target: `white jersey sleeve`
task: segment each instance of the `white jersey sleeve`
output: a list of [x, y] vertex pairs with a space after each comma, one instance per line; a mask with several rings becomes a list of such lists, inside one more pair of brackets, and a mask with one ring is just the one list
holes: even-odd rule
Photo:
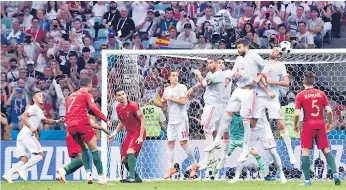
[[31, 129], [37, 130], [40, 125], [41, 121], [46, 118], [45, 117], [43, 112], [42, 109], [35, 104], [35, 105], [30, 106], [25, 112], [24, 114], [28, 114], [26, 115], [28, 118], [28, 122], [30, 126], [30, 130], [28, 126], [23, 127], [23, 129], [19, 132], [18, 137], [19, 141], [20, 140], [27, 138], [30, 138], [32, 134]]
[[[168, 111], [168, 123], [171, 124], [178, 124], [186, 121], [188, 118], [186, 106], [185, 104], [179, 104], [172, 101], [167, 101]], [[187, 88], [185, 85], [181, 84], [177, 84], [173, 89], [171, 86], [166, 87], [164, 91], [164, 95], [174, 97], [172, 98], [178, 99], [186, 97], [187, 93]]]

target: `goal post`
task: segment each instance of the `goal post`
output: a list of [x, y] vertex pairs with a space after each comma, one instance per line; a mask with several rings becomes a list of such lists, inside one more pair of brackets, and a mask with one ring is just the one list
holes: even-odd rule
[[[177, 69], [182, 73], [180, 82], [185, 84], [189, 87], [196, 82], [194, 75], [189, 70], [194, 69], [202, 69], [205, 77], [206, 60], [213, 55], [225, 59], [227, 68], [231, 69], [237, 56], [237, 50], [220, 50], [214, 49], [212, 50], [102, 50], [102, 83], [101, 88], [102, 111], [114, 124], [111, 128], [111, 132], [115, 129], [117, 119], [114, 115], [116, 103], [114, 92], [115, 88], [120, 87], [124, 88], [129, 95], [129, 99], [145, 105], [148, 99], [158, 99], [167, 82], [169, 69]], [[300, 90], [304, 72], [313, 71], [317, 74], [318, 80], [316, 86], [327, 93], [333, 106], [341, 105], [346, 106], [346, 101], [344, 96], [346, 92], [346, 49], [293, 49], [290, 54], [284, 55], [279, 59], [286, 64], [287, 71], [290, 75], [290, 87], [283, 93], [281, 101], [283, 104]], [[143, 179], [162, 179], [167, 168], [166, 133], [163, 127], [158, 135], [145, 141], [137, 162], [137, 171]], [[114, 180], [122, 178], [126, 174], [121, 165], [121, 146], [124, 136], [124, 132], [120, 132], [113, 142], [109, 142], [106, 134], [101, 132], [101, 158], [103, 162], [104, 172], [108, 180]], [[202, 95], [204, 91], [200, 90], [189, 103], [188, 113], [190, 120], [190, 143], [194, 150], [197, 162], [204, 157], [203, 149], [212, 142], [204, 141], [203, 130], [198, 122], [203, 106]], [[345, 134], [337, 130], [329, 134], [329, 140], [338, 166], [346, 167], [346, 145]], [[292, 144], [297, 160], [297, 164], [291, 167], [286, 151], [287, 150], [276, 129], [277, 127], [273, 124], [274, 131], [278, 146], [278, 151], [284, 167], [293, 171], [295, 167], [300, 169], [300, 139], [292, 136]], [[179, 165], [181, 179], [189, 168], [188, 158], [177, 143], [175, 154], [175, 162]], [[225, 166], [220, 175], [224, 177], [231, 168], [235, 167], [235, 160], [240, 151], [238, 150], [228, 159]], [[258, 53], [264, 58], [268, 58], [272, 50], [268, 49], [250, 50]], [[324, 158], [319, 151], [314, 151], [312, 159]], [[323, 176], [327, 176], [327, 165], [325, 160]], [[271, 158], [266, 156], [266, 162], [270, 164]], [[249, 166], [254, 163], [254, 159], [249, 159]], [[218, 151], [215, 155], [220, 155], [222, 150]], [[267, 155], [266, 151], [260, 150], [263, 154]], [[106, 125], [103, 121], [101, 125]], [[344, 118], [339, 121], [342, 123]]]

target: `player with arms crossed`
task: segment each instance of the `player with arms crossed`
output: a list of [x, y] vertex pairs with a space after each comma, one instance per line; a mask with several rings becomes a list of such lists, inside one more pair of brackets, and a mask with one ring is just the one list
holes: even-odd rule
[[[87, 146], [86, 145], [82, 147], [74, 141], [73, 137], [67, 132], [66, 139], [66, 144], [69, 156], [72, 160], [69, 164], [64, 167], [57, 170], [56, 179], [56, 180], [61, 182], [63, 183], [67, 183], [66, 179], [65, 175], [66, 176], [73, 173], [77, 170], [83, 166], [82, 157], [81, 152], [82, 154], [82, 149], [88, 149], [86, 148]], [[90, 119], [90, 123], [92, 128], [104, 131], [107, 135], [110, 133], [108, 129], [101, 126], [97, 124], [93, 117], [89, 115]]]
[[255, 89], [256, 87], [253, 81], [264, 66], [263, 63], [263, 59], [256, 53], [249, 51], [248, 41], [244, 39], [239, 39], [236, 43], [239, 55], [235, 60], [235, 64], [232, 70], [233, 78], [237, 78], [237, 86], [228, 102], [226, 110], [222, 117], [218, 131], [215, 139], [213, 143], [203, 151], [210, 151], [218, 147], [221, 143], [221, 139], [228, 127], [232, 120], [232, 116], [234, 112], [239, 112], [243, 119], [244, 131], [244, 143], [243, 150], [241, 154], [238, 159], [238, 162], [244, 162], [249, 154], [249, 143], [251, 136], [250, 120], [252, 119], [253, 110], [255, 102], [256, 94]]
[[254, 81], [254, 83], [258, 84], [263, 77], [266, 81], [267, 86], [262, 88], [257, 88], [257, 97], [255, 106], [253, 116], [256, 120], [260, 118], [265, 109], [268, 109], [269, 118], [277, 121], [278, 126], [281, 131], [281, 135], [286, 145], [290, 159], [290, 164], [295, 164], [296, 161], [291, 144], [291, 140], [287, 129], [282, 119], [282, 114], [280, 102], [279, 97], [281, 87], [285, 87], [289, 86], [289, 80], [285, 65], [277, 60], [281, 57], [280, 48], [274, 48], [271, 54], [262, 71]]
[[[305, 179], [303, 186], [311, 186], [312, 184], [310, 180], [310, 149], [312, 149], [314, 140], [316, 140], [317, 147], [322, 151], [326, 158], [328, 164], [333, 174], [335, 185], [340, 185], [341, 181], [337, 172], [335, 159], [330, 151], [328, 141], [327, 132], [331, 129], [332, 121], [332, 110], [329, 103], [328, 99], [324, 92], [314, 88], [316, 80], [316, 75], [312, 72], [306, 72], [303, 83], [305, 89], [296, 95], [296, 107], [294, 121], [294, 129], [297, 133], [299, 131], [298, 124], [301, 109], [303, 109], [304, 115], [303, 124], [301, 133], [302, 161], [302, 168]], [[323, 112], [324, 108], [326, 109], [328, 122], [326, 126], [324, 121]]]
[[[220, 100], [220, 94], [223, 94], [225, 90], [225, 76], [220, 67], [218, 61], [217, 57], [210, 57], [207, 61], [208, 70], [209, 71], [204, 79], [198, 69], [194, 71], [200, 82], [193, 87], [188, 91], [188, 95], [191, 95], [194, 89], [201, 87], [206, 88], [203, 98], [205, 103], [201, 117], [201, 123], [203, 126], [204, 131], [206, 140], [212, 142], [214, 137], [213, 133], [218, 130], [218, 125], [220, 121], [222, 114], [222, 103]], [[203, 170], [211, 166], [217, 162], [213, 156], [213, 150], [209, 150], [211, 151], [207, 151], [207, 155], [201, 165], [199, 169]]]
[[[36, 91], [33, 95], [33, 100], [34, 104], [27, 109], [21, 116], [21, 119], [24, 123], [23, 127], [19, 133], [17, 139], [16, 145], [16, 149], [15, 153], [17, 158], [20, 158], [20, 161], [13, 165], [13, 167], [1, 177], [9, 183], [13, 183], [12, 180], [12, 175], [17, 172], [23, 181], [27, 181], [26, 170], [36, 164], [43, 159], [44, 156], [43, 151], [39, 142], [35, 137], [34, 134], [37, 130], [42, 120], [47, 124], [55, 124], [64, 122], [64, 118], [60, 118], [59, 120], [55, 120], [49, 119], [45, 117], [42, 109], [44, 102], [44, 98], [42, 92]], [[29, 160], [28, 158], [28, 154], [32, 154]]]
[[169, 75], [170, 86], [169, 86], [164, 89], [163, 98], [162, 96], [163, 101], [159, 102], [155, 102], [151, 101], [155, 105], [162, 108], [167, 104], [168, 110], [168, 124], [167, 128], [168, 150], [168, 158], [169, 162], [168, 165], [169, 169], [164, 179], [170, 178], [174, 174], [178, 172], [174, 167], [174, 151], [175, 141], [179, 140], [181, 146], [184, 150], [191, 161], [192, 165], [190, 177], [194, 177], [196, 175], [198, 167], [195, 160], [194, 155], [192, 148], [188, 146], [189, 132], [189, 124], [187, 110], [186, 105], [187, 97], [187, 88], [185, 85], [178, 83], [179, 72], [175, 71], [171, 71]]
[[109, 137], [109, 141], [112, 141], [118, 132], [125, 127], [126, 132], [126, 136], [122, 146], [121, 153], [122, 158], [121, 159], [126, 168], [129, 168], [130, 173], [128, 179], [122, 180], [121, 183], [139, 183], [142, 181], [137, 177], [136, 176], [136, 159], [139, 154], [144, 140], [146, 135], [145, 125], [145, 121], [142, 113], [141, 112], [140, 108], [137, 103], [128, 100], [126, 92], [121, 88], [117, 88], [115, 91], [116, 99], [119, 103], [116, 108], [116, 111], [119, 118], [119, 123], [115, 130]]
[[67, 146], [75, 146], [77, 142], [82, 149], [82, 159], [84, 167], [87, 173], [88, 182], [89, 184], [93, 183], [93, 179], [92, 174], [90, 168], [90, 161], [88, 149], [85, 147], [85, 143], [91, 151], [94, 164], [97, 170], [98, 174], [98, 184], [105, 184], [106, 180], [103, 175], [103, 168], [102, 163], [96, 142], [95, 132], [90, 123], [90, 120], [88, 116], [88, 108], [89, 108], [110, 127], [112, 124], [107, 118], [100, 110], [94, 102], [93, 96], [89, 92], [92, 88], [92, 83], [91, 79], [87, 78], [80, 78], [80, 89], [69, 96], [66, 101], [66, 123], [68, 132], [73, 138], [76, 143], [71, 144], [67, 144]]
[[[270, 124], [264, 111], [263, 111], [261, 116], [256, 124], [255, 130], [251, 133], [251, 137], [250, 144], [251, 149], [250, 153], [255, 157], [258, 165], [262, 173], [266, 180], [271, 176], [267, 176], [267, 171], [265, 167], [262, 159], [256, 146], [257, 142], [261, 143], [265, 150], [268, 150], [272, 157], [275, 165], [276, 166], [280, 176], [281, 183], [287, 183], [287, 180], [285, 176], [283, 171], [281, 159], [278, 153], [277, 154], [276, 143], [273, 134], [270, 127]], [[236, 147], [242, 147], [243, 143], [243, 135], [244, 129], [236, 126], [238, 125], [233, 125], [233, 119], [232, 121], [230, 133], [231, 135], [231, 140], [230, 147], [228, 155], [230, 156]], [[235, 177], [228, 183], [233, 183], [238, 182], [242, 169], [244, 165], [243, 163], [238, 163], [237, 165]], [[239, 121], [239, 118], [234, 118], [235, 113], [232, 118]]]

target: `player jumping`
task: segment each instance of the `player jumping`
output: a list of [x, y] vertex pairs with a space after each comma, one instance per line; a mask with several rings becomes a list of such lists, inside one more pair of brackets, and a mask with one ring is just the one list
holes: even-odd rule
[[[281, 160], [277, 152], [276, 147], [276, 143], [268, 121], [265, 112], [263, 111], [256, 125], [254, 132], [252, 132], [251, 137], [250, 145], [251, 149], [250, 153], [255, 157], [258, 165], [264, 177], [267, 177], [267, 171], [258, 150], [256, 149], [256, 145], [258, 141], [263, 145], [264, 149], [269, 151], [274, 161], [276, 167], [279, 172], [281, 183], [287, 183], [287, 180], [284, 174]], [[228, 155], [230, 156], [235, 148], [243, 146], [243, 138], [242, 140], [244, 129], [233, 123], [234, 121], [232, 120], [231, 128], [230, 132], [231, 136], [231, 141], [229, 150]], [[243, 166], [242, 162], [237, 164], [236, 172], [235, 177], [228, 183], [233, 183], [238, 182]], [[233, 119], [239, 122], [239, 117], [235, 118], [233, 114]]]
[[[340, 185], [341, 181], [337, 172], [335, 159], [330, 151], [328, 142], [327, 133], [331, 128], [332, 122], [332, 110], [329, 103], [328, 99], [324, 92], [314, 88], [316, 80], [316, 75], [312, 72], [306, 72], [303, 82], [304, 90], [296, 95], [296, 107], [294, 121], [294, 129], [297, 133], [299, 131], [298, 124], [301, 109], [303, 109], [304, 115], [302, 130], [301, 135], [302, 159], [302, 168], [305, 179], [303, 186], [311, 186], [312, 184], [310, 180], [310, 148], [311, 150], [315, 139], [318, 149], [321, 149], [326, 158], [328, 164], [333, 174], [335, 185]], [[323, 113], [325, 107], [328, 121], [327, 125], [325, 125]]]
[[192, 148], [188, 146], [189, 132], [189, 124], [187, 110], [186, 106], [187, 92], [187, 88], [185, 85], [178, 83], [179, 72], [175, 71], [171, 71], [169, 77], [170, 82], [170, 86], [166, 87], [162, 96], [163, 101], [159, 102], [150, 101], [157, 106], [163, 108], [167, 103], [168, 111], [168, 116], [169, 116], [167, 129], [168, 149], [168, 161], [169, 159], [168, 168], [169, 168], [165, 178], [166, 179], [170, 178], [174, 174], [178, 172], [174, 167], [174, 151], [175, 141], [179, 140], [181, 146], [185, 151], [190, 160], [191, 160], [192, 166], [190, 174], [190, 177], [194, 177], [197, 173], [198, 165], [197, 165], [194, 157]]
[[269, 118], [277, 121], [278, 126], [281, 131], [281, 135], [286, 145], [290, 159], [290, 164], [295, 164], [296, 161], [291, 144], [291, 140], [289, 136], [288, 131], [282, 119], [282, 114], [280, 105], [279, 94], [279, 88], [289, 86], [289, 80], [285, 65], [277, 60], [281, 57], [280, 48], [274, 48], [270, 56], [261, 73], [254, 81], [257, 85], [263, 76], [266, 80], [267, 87], [257, 89], [257, 97], [253, 115], [254, 119], [259, 119], [265, 109], [268, 109]]
[[105, 184], [106, 181], [103, 175], [103, 168], [102, 163], [96, 142], [95, 130], [91, 126], [90, 121], [88, 115], [88, 107], [100, 118], [110, 127], [112, 124], [107, 118], [99, 109], [94, 102], [93, 96], [89, 92], [92, 87], [92, 83], [91, 79], [87, 78], [81, 78], [80, 83], [80, 89], [69, 96], [66, 101], [66, 121], [68, 133], [73, 137], [74, 141], [80, 145], [83, 148], [82, 153], [82, 158], [83, 164], [87, 173], [88, 181], [89, 185], [93, 180], [92, 174], [90, 168], [90, 162], [89, 153], [87, 148], [85, 148], [84, 143], [88, 146], [91, 151], [94, 164], [97, 170], [98, 174], [98, 184]]
[[249, 143], [251, 136], [250, 120], [252, 119], [253, 110], [255, 103], [256, 93], [255, 89], [256, 87], [253, 81], [264, 66], [263, 63], [263, 59], [256, 53], [249, 51], [248, 41], [244, 39], [239, 39], [236, 43], [239, 55], [235, 60], [235, 64], [232, 70], [233, 78], [237, 78], [237, 87], [234, 91], [227, 105], [226, 111], [222, 117], [218, 131], [215, 139], [213, 143], [203, 151], [209, 151], [213, 150], [221, 144], [221, 139], [228, 127], [232, 120], [232, 116], [234, 112], [239, 112], [243, 119], [244, 131], [244, 143], [243, 150], [237, 161], [240, 162], [244, 162], [249, 154]]
[[[191, 94], [195, 88], [202, 87], [207, 88], [203, 96], [205, 104], [201, 118], [201, 123], [203, 127], [205, 133], [205, 137], [207, 141], [212, 142], [214, 137], [213, 132], [217, 131], [219, 126], [217, 125], [220, 121], [222, 114], [222, 103], [220, 100], [220, 94], [223, 94], [225, 90], [225, 75], [221, 70], [218, 61], [217, 57], [211, 57], [207, 59], [208, 68], [209, 72], [204, 79], [201, 74], [198, 70], [195, 70], [195, 73], [198, 78], [200, 82], [190, 89], [189, 88], [188, 94]], [[207, 168], [216, 163], [216, 161], [213, 155], [213, 150], [209, 150], [199, 169], [203, 170]]]
[[126, 136], [122, 146], [122, 150], [121, 153], [122, 157], [121, 159], [123, 164], [128, 168], [130, 173], [128, 179], [122, 180], [121, 183], [139, 183], [142, 181], [136, 180], [136, 159], [139, 154], [144, 140], [146, 135], [145, 128], [145, 121], [142, 113], [139, 106], [134, 102], [128, 100], [126, 92], [121, 88], [117, 88], [115, 91], [116, 98], [119, 103], [116, 108], [117, 114], [119, 118], [119, 123], [115, 130], [109, 137], [109, 141], [112, 141], [116, 135], [121, 129], [125, 127], [126, 132]]
[[[27, 181], [27, 177], [25, 174], [28, 168], [29, 168], [36, 164], [43, 159], [44, 155], [40, 144], [33, 134], [36, 132], [42, 120], [47, 124], [54, 124], [64, 122], [64, 118], [60, 118], [59, 120], [54, 120], [46, 118], [43, 113], [42, 108], [44, 102], [44, 98], [42, 92], [36, 91], [33, 95], [33, 99], [34, 105], [31, 106], [22, 114], [21, 119], [24, 124], [22, 129], [19, 133], [17, 139], [16, 145], [16, 149], [15, 153], [17, 158], [20, 158], [20, 161], [13, 165], [13, 167], [6, 173], [1, 177], [9, 183], [13, 183], [12, 180], [12, 175], [17, 172], [23, 181]], [[28, 154], [32, 154], [29, 160], [28, 158]]]
[[[67, 183], [65, 176], [66, 176], [73, 173], [77, 170], [83, 166], [82, 157], [81, 152], [82, 154], [82, 149], [86, 149], [86, 145], [81, 148], [79, 144], [78, 144], [74, 141], [72, 136], [67, 132], [66, 139], [66, 144], [68, 152], [69, 157], [72, 159], [70, 163], [64, 167], [57, 170], [56, 179], [56, 180], [61, 182], [63, 183]], [[101, 130], [108, 134], [110, 133], [109, 130], [97, 124], [93, 118], [90, 118], [90, 122], [91, 126], [95, 129]], [[91, 182], [90, 180], [89, 183]]]

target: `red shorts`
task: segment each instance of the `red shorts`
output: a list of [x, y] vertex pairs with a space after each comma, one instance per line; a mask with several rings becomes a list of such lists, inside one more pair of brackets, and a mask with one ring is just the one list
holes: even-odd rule
[[70, 158], [72, 158], [76, 157], [78, 153], [82, 153], [80, 152], [82, 151], [80, 145], [77, 143], [75, 141], [72, 136], [68, 133], [66, 137], [66, 142], [68, 153]]
[[[127, 150], [131, 148], [135, 150], [136, 152], [135, 154], [136, 158], [138, 156], [144, 142], [139, 144], [136, 143], [137, 138], [138, 140], [139, 134], [127, 134], [124, 141], [122, 145], [122, 150], [121, 155], [125, 157], [127, 156]], [[144, 135], [143, 139], [145, 139], [145, 135]]]
[[305, 127], [303, 127], [301, 135], [301, 147], [304, 148], [312, 149], [314, 140], [316, 140], [316, 142], [318, 149], [322, 149], [327, 148], [329, 147], [327, 134], [326, 133], [326, 129], [324, 126], [319, 129], [312, 129]]
[[95, 135], [95, 131], [93, 129], [90, 125], [78, 125], [76, 126], [68, 127], [68, 131], [71, 136], [72, 136], [76, 143], [79, 143], [81, 138], [82, 142], [89, 143]]

